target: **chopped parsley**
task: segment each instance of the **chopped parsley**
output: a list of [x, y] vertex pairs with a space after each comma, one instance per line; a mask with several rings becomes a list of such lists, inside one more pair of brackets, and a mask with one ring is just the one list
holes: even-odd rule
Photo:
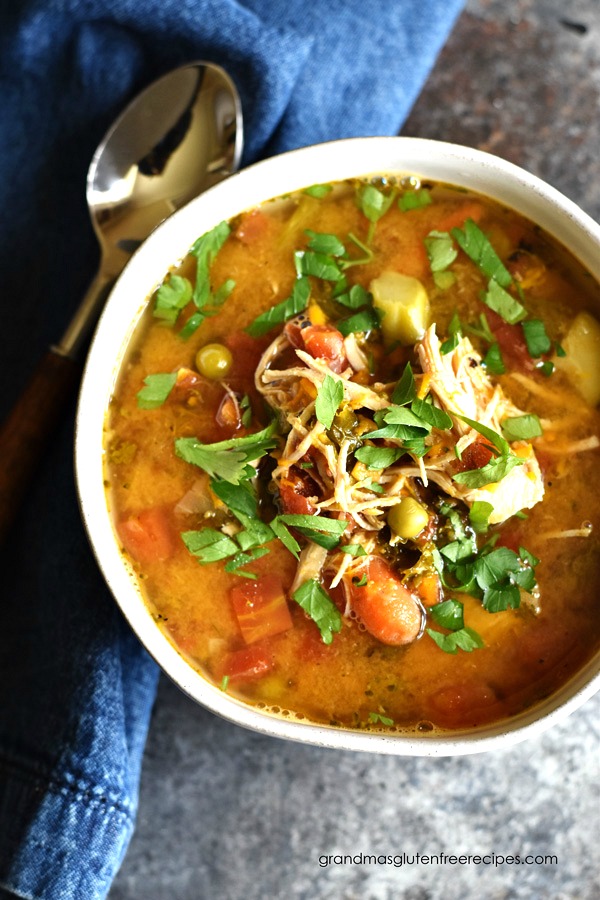
[[457, 251], [449, 233], [434, 230], [429, 233], [425, 239], [425, 245], [432, 273], [436, 274], [444, 271], [457, 258]]
[[529, 353], [532, 358], [537, 358], [551, 351], [552, 344], [546, 332], [544, 322], [539, 319], [529, 319], [522, 322], [522, 326], [527, 346]]
[[267, 333], [275, 326], [283, 323], [306, 309], [311, 293], [310, 283], [306, 277], [301, 277], [296, 279], [290, 296], [286, 299], [258, 316], [245, 330], [253, 337], [259, 337]]
[[391, 718], [379, 713], [375, 712], [369, 712], [369, 721], [374, 724], [382, 724], [389, 727], [394, 725], [394, 720]]
[[405, 212], [415, 209], [419, 209], [429, 205], [433, 202], [430, 193], [426, 188], [420, 189], [411, 189], [404, 191], [398, 200], [398, 205], [401, 210]]
[[194, 333], [207, 317], [215, 315], [234, 288], [235, 282], [229, 278], [214, 294], [211, 287], [210, 276], [210, 270], [216, 256], [229, 236], [230, 228], [227, 222], [221, 222], [210, 231], [201, 236], [194, 244], [189, 252], [196, 260], [196, 277], [191, 298], [197, 310], [188, 320], [179, 333], [180, 337], [187, 339]]
[[158, 408], [166, 401], [177, 380], [177, 373], [157, 373], [146, 376], [144, 380], [144, 387], [136, 394], [138, 408], [149, 410]]
[[340, 632], [342, 625], [341, 614], [329, 596], [316, 579], [309, 579], [300, 585], [292, 596], [294, 600], [310, 617], [315, 623], [319, 629], [324, 644], [332, 644], [333, 634]]
[[511, 285], [513, 278], [500, 259], [486, 235], [472, 219], [467, 219], [462, 230], [458, 228], [452, 228], [451, 234], [461, 248], [487, 277], [498, 285], [505, 288]]
[[371, 223], [367, 239], [367, 244], [371, 244], [376, 224], [379, 220], [389, 209], [395, 197], [395, 190], [388, 194], [386, 194], [371, 184], [362, 185], [358, 193], [358, 201], [360, 209], [369, 221]]
[[502, 423], [502, 434], [507, 441], [529, 440], [533, 438], [541, 436], [543, 432], [541, 424], [537, 415], [533, 414], [525, 414], [518, 416], [505, 418]]
[[315, 413], [318, 420], [328, 429], [330, 428], [336, 413], [344, 397], [344, 391], [343, 382], [327, 374], [318, 390], [317, 397], [315, 403]]
[[182, 310], [192, 298], [192, 283], [186, 278], [172, 273], [167, 280], [157, 290], [153, 313], [155, 317], [161, 319], [170, 324], [174, 324]]
[[255, 473], [249, 462], [260, 458], [278, 444], [274, 436], [276, 429], [276, 422], [274, 421], [262, 431], [243, 437], [226, 440], [204, 445], [195, 438], [180, 438], [175, 441], [175, 452], [180, 458], [201, 468], [211, 476], [235, 484]]
[[454, 654], [460, 649], [467, 652], [482, 648], [484, 643], [481, 637], [472, 629], [464, 626], [464, 608], [461, 602], [455, 599], [451, 599], [437, 604], [430, 608], [429, 612], [435, 623], [451, 632], [447, 635], [430, 628], [426, 629], [427, 633], [444, 652]]

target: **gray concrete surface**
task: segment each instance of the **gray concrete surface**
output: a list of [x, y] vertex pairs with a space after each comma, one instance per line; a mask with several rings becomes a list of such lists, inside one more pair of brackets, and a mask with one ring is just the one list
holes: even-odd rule
[[[109, 900], [456, 900], [592, 900], [600, 896], [599, 697], [593, 699], [561, 725], [539, 737], [505, 751], [455, 759], [402, 759], [323, 750], [269, 739], [238, 729], [196, 706], [164, 679], [158, 694], [144, 763], [138, 826]], [[449, 140], [490, 150], [540, 175], [600, 220], [600, 0], [470, 0], [402, 133]], [[353, 864], [321, 866], [319, 857], [329, 854], [375, 854], [392, 856], [402, 854], [485, 854], [557, 857], [528, 865]]]

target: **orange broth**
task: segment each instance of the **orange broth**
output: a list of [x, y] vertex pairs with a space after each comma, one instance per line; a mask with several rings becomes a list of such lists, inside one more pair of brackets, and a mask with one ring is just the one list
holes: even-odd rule
[[[230, 278], [236, 283], [226, 301], [185, 340], [178, 333], [197, 309], [190, 300], [172, 324], [154, 316], [154, 296], [123, 366], [106, 422], [106, 490], [117, 534], [156, 621], [185, 658], [208, 679], [251, 705], [300, 720], [358, 728], [423, 733], [471, 728], [513, 716], [539, 702], [567, 681], [597, 651], [600, 640], [600, 451], [593, 445], [600, 426], [598, 409], [588, 404], [560, 367], [556, 352], [578, 310], [600, 310], [600, 288], [578, 262], [537, 226], [487, 198], [445, 185], [381, 180], [375, 184], [382, 197], [394, 194], [390, 207], [372, 224], [357, 198], [365, 185], [349, 181], [318, 197], [302, 192], [243, 213], [230, 223], [231, 232], [210, 263], [208, 276], [213, 293]], [[290, 296], [298, 279], [293, 252], [308, 249], [307, 231], [339, 237], [351, 259], [369, 258], [344, 270], [348, 284], [368, 288], [384, 270], [412, 276], [424, 286], [439, 339], [447, 340], [454, 312], [470, 328], [469, 340], [483, 359], [490, 348], [489, 334], [481, 336], [482, 312], [503, 357], [504, 374], [484, 373], [520, 409], [540, 418], [544, 434], [531, 440], [543, 476], [544, 500], [474, 535], [468, 506], [453, 497], [449, 503], [478, 547], [525, 548], [537, 560], [535, 590], [520, 593], [520, 606], [492, 613], [446, 571], [444, 588], [429, 556], [430, 594], [412, 568], [426, 549], [443, 547], [452, 537], [442, 489], [413, 478], [406, 483], [430, 516], [427, 528], [418, 537], [389, 543], [390, 529], [384, 516], [369, 545], [416, 598], [425, 629], [405, 645], [386, 644], [368, 630], [340, 585], [330, 591], [331, 574], [324, 570], [316, 579], [337, 611], [339, 628], [325, 641], [317, 624], [291, 595], [298, 559], [276, 538], [265, 543], [269, 552], [231, 572], [224, 571], [232, 556], [202, 565], [180, 536], [210, 527], [234, 541], [241, 522], [209, 488], [209, 474], [175, 453], [175, 440], [194, 437], [202, 445], [244, 437], [265, 428], [270, 420], [268, 405], [253, 381], [262, 351], [283, 331], [283, 323], [254, 338], [246, 330], [257, 316]], [[463, 228], [469, 219], [488, 239], [514, 280], [506, 290], [526, 308], [528, 319], [542, 320], [553, 349], [533, 358], [528, 352], [520, 323], [507, 323], [481, 302], [490, 278], [454, 240], [455, 257], [444, 269], [449, 279], [433, 274], [425, 238]], [[378, 328], [356, 334], [369, 366], [353, 370], [351, 380], [388, 397], [409, 363], [423, 392], [427, 388], [413, 347], [383, 340]], [[482, 646], [445, 653], [426, 629], [446, 636], [453, 633], [433, 619], [432, 606], [452, 599], [463, 604], [464, 623], [478, 635]], [[310, 274], [309, 323], [334, 328], [354, 311], [335, 302], [335, 283]], [[296, 512], [269, 481], [270, 449], [259, 464], [259, 513], [267, 524], [281, 511]], [[196, 370], [197, 351], [213, 341], [230, 349], [233, 361], [224, 378], [207, 378]], [[178, 380], [165, 400], [154, 408], [140, 408], [138, 395], [148, 375], [179, 372]], [[309, 479], [315, 455], [294, 466], [295, 489], [302, 499], [316, 487]], [[165, 281], [176, 275], [196, 282], [196, 259], [191, 255]], [[272, 612], [253, 621], [253, 599], [264, 590]], [[315, 384], [307, 380], [297, 401], [298, 413], [316, 399]], [[404, 209], [398, 204], [407, 193], [418, 198], [416, 208]], [[289, 527], [301, 548], [307, 537]], [[360, 591], [358, 576], [350, 586], [350, 597]], [[324, 442], [336, 443], [327, 428]], [[351, 530], [340, 539], [352, 544]], [[320, 516], [337, 518], [324, 507]]]

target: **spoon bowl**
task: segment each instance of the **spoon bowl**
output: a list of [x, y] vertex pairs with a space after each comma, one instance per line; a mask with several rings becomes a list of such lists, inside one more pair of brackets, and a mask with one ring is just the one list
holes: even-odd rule
[[173, 70], [152, 83], [127, 106], [100, 143], [90, 164], [87, 181], [87, 199], [93, 226], [101, 248], [99, 270], [61, 339], [47, 351], [0, 429], [0, 541], [5, 537], [62, 414], [80, 379], [81, 358], [112, 285], [135, 250], [158, 225], [188, 201], [232, 174], [239, 166], [243, 143], [241, 103], [235, 86], [223, 68], [212, 63], [197, 61]]
[[91, 218], [101, 249], [100, 268], [77, 315], [55, 348], [62, 356], [77, 357], [96, 319], [93, 310], [99, 312], [110, 287], [132, 254], [157, 225], [190, 200], [237, 170], [241, 156], [243, 139], [241, 104], [234, 84], [222, 68], [211, 63], [196, 62], [174, 70], [153, 83], [134, 99], [112, 126], [96, 150], [89, 169], [87, 181], [87, 200]]

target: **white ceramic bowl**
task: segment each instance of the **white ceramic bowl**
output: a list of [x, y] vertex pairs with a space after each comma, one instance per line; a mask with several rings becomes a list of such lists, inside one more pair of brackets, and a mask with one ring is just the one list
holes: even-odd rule
[[195, 239], [219, 222], [261, 202], [313, 184], [375, 174], [409, 174], [462, 186], [496, 199], [532, 219], [557, 238], [600, 280], [600, 226], [563, 195], [527, 172], [499, 158], [465, 147], [415, 138], [391, 137], [350, 139], [299, 149], [251, 166], [195, 199], [156, 229], [133, 257], [112, 291], [91, 346], [80, 395], [76, 435], [76, 475], [83, 518], [101, 570], [124, 615], [150, 654], [183, 691], [207, 708], [233, 722], [265, 734], [321, 746], [411, 756], [443, 756], [468, 754], [506, 746], [541, 732], [567, 716], [600, 689], [600, 654], [550, 698], [512, 719], [470, 732], [439, 737], [388, 735], [321, 726], [286, 720], [246, 705], [209, 683], [180, 656], [154, 621], [119, 550], [107, 509], [103, 479], [103, 424], [124, 353], [148, 299], [171, 266], [182, 259]]

